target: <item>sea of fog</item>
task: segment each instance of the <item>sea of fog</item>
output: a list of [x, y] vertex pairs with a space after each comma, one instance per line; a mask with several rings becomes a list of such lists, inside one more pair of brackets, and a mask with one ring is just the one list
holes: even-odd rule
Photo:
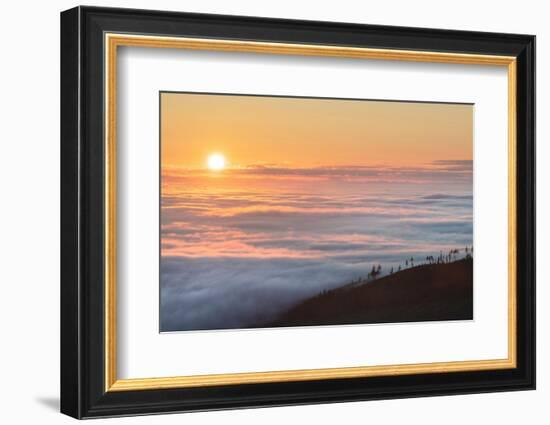
[[473, 245], [473, 221], [472, 162], [448, 160], [415, 167], [370, 167], [358, 166], [297, 169], [272, 166], [255, 166], [214, 173], [201, 170], [163, 170], [161, 210], [160, 322], [162, 331], [244, 328], [268, 322], [293, 305], [324, 290], [340, 286], [367, 275], [374, 265], [381, 266], [382, 276], [412, 260], [416, 265], [425, 262], [427, 257]]

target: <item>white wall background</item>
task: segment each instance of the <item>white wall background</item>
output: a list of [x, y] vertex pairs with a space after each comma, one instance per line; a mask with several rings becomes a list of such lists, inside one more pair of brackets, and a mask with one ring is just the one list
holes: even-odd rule
[[[2, 423], [70, 423], [71, 419], [58, 414], [59, 368], [59, 39], [59, 12], [78, 4], [70, 1], [55, 0], [47, 2], [12, 1], [3, 5], [0, 21], [1, 42], [0, 91], [0, 192], [2, 199], [0, 214], [0, 246], [2, 295], [0, 299], [0, 330], [2, 336], [0, 354], [0, 417]], [[215, 424], [296, 423], [310, 421], [318, 423], [373, 423], [442, 424], [490, 423], [509, 424], [523, 422], [532, 424], [547, 423], [550, 417], [546, 404], [550, 398], [550, 291], [548, 287], [550, 272], [544, 266], [544, 259], [550, 256], [550, 224], [543, 218], [550, 216], [550, 193], [545, 187], [550, 178], [550, 167], [544, 165], [550, 158], [550, 148], [546, 141], [550, 135], [550, 126], [544, 118], [549, 115], [550, 31], [545, 3], [538, 1], [478, 1], [444, 2], [433, 0], [370, 2], [343, 0], [337, 2], [282, 0], [272, 1], [236, 0], [156, 0], [96, 1], [95, 5], [144, 8], [350, 22], [487, 31], [529, 33], [537, 35], [538, 113], [538, 261], [538, 391], [307, 406], [117, 419], [108, 422], [132, 424], [159, 423]]]

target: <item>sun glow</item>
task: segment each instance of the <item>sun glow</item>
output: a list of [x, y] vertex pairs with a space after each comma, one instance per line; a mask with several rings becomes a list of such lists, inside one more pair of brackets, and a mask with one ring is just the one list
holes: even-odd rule
[[208, 169], [216, 171], [221, 170], [225, 168], [226, 162], [225, 158], [222, 154], [216, 153], [215, 153], [208, 156], [207, 163]]

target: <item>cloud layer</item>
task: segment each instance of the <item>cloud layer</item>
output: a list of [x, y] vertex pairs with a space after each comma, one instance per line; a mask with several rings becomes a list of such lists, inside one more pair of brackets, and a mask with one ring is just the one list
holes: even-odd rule
[[381, 264], [384, 272], [403, 263], [406, 257], [419, 260], [442, 250], [472, 245], [472, 161], [438, 161], [423, 167], [322, 167], [303, 169], [266, 165], [227, 170], [220, 174], [194, 170], [163, 170], [161, 233], [161, 331], [204, 329], [240, 328], [270, 320], [281, 310], [324, 289], [335, 287], [367, 274], [374, 263]]

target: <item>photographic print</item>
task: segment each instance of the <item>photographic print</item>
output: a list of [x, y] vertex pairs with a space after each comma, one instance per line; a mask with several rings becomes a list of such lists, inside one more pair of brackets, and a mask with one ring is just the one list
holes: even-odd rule
[[473, 319], [473, 104], [174, 92], [160, 92], [160, 332], [460, 320]]
[[79, 419], [332, 402], [344, 402], [536, 389], [535, 111], [535, 35], [496, 33], [174, 12], [79, 6], [61, 13], [61, 121], [60, 412]]

